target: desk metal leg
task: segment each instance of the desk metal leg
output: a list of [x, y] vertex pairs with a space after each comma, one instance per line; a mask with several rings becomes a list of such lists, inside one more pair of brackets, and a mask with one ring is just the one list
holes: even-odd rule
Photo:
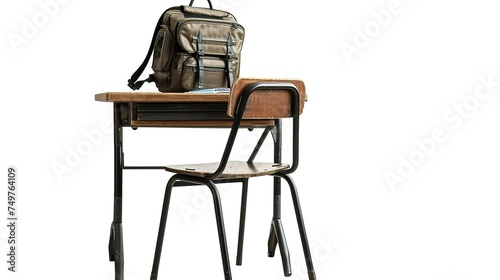
[[279, 245], [280, 253], [282, 259], [283, 271], [285, 276], [291, 276], [292, 274], [290, 255], [288, 249], [288, 247], [283, 227], [281, 220], [281, 194], [276, 192], [275, 189], [273, 217], [272, 221], [268, 244], [268, 257], [274, 257], [277, 245]]
[[117, 223], [113, 222], [111, 228], [110, 241], [109, 245], [110, 257], [110, 261], [115, 261], [115, 280], [124, 280], [124, 265], [123, 250], [122, 227], [121, 223]]
[[115, 280], [124, 280], [124, 266], [123, 243], [122, 214], [122, 190], [123, 158], [123, 135], [120, 110], [120, 104], [115, 103], [114, 106], [114, 196], [113, 219], [110, 236], [109, 247], [109, 260], [115, 262]]
[[[278, 177], [274, 177], [273, 216], [268, 243], [268, 257], [274, 257], [277, 245], [279, 245], [282, 260], [284, 275], [287, 276], [291, 276], [292, 274], [290, 257], [287, 244], [281, 219], [281, 179]], [[282, 120], [276, 120], [275, 127], [272, 133], [274, 141], [274, 163], [281, 163], [282, 157]]]

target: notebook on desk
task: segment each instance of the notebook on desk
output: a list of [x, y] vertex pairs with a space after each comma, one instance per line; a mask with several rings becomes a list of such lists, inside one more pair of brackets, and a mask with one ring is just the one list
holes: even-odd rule
[[220, 87], [218, 88], [214, 88], [200, 89], [189, 91], [187, 92], [190, 93], [228, 93], [230, 92], [230, 88], [224, 87]]

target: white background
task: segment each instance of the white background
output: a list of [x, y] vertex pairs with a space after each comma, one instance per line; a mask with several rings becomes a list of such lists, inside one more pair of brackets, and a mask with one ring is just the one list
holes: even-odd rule
[[[212, 0], [214, 7], [232, 12], [246, 29], [240, 76], [303, 78], [309, 98], [302, 116], [301, 166], [294, 176], [298, 186], [318, 279], [451, 280], [500, 279], [500, 109], [500, 49], [498, 5], [492, 0], [456, 1], [403, 0], [351, 1], [279, 1]], [[145, 56], [158, 17], [167, 7], [189, 3], [172, 1], [127, 1], [25, 0], [0, 3], [2, 102], [1, 166], [5, 183], [7, 166], [14, 165], [18, 170], [18, 273], [7, 272], [7, 184], [0, 194], [0, 261], [0, 279], [113, 279], [113, 263], [107, 261], [107, 244], [112, 217], [113, 187], [113, 137], [109, 127], [113, 105], [94, 101], [94, 94], [109, 91], [129, 91], [126, 82]], [[174, 189], [173, 202], [159, 279], [223, 279], [212, 207], [204, 189]], [[126, 280], [149, 279], [164, 185], [171, 174], [161, 171], [124, 171], [124, 201]], [[279, 257], [270, 260], [265, 253], [271, 213], [271, 189], [267, 180], [251, 184], [243, 267], [234, 266], [240, 190], [238, 186], [221, 186], [233, 279], [283, 279]], [[125, 150], [127, 164], [161, 164], [217, 157], [226, 131], [126, 129]], [[292, 257], [294, 279], [305, 279], [303, 258], [288, 191], [284, 189], [283, 220]], [[389, 173], [402, 180], [391, 185], [385, 178]], [[485, 88], [481, 80], [489, 80], [495, 85]], [[250, 145], [242, 143], [239, 152], [244, 152]], [[142, 89], [155, 92], [153, 83]], [[189, 155], [182, 159], [183, 148]], [[198, 0], [195, 5], [207, 5]]]

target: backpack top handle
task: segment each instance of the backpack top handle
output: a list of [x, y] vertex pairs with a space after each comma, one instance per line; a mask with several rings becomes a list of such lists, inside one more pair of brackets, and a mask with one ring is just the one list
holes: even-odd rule
[[[212, 4], [210, 0], [207, 0], [208, 4], [209, 4], [209, 8], [212, 9], [213, 9], [213, 8]], [[189, 6], [192, 6], [194, 2], [194, 0], [191, 0], [189, 4]]]

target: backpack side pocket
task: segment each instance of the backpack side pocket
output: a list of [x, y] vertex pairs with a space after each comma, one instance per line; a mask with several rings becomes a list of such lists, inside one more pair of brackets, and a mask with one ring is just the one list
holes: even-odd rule
[[153, 60], [152, 67], [155, 72], [163, 72], [169, 68], [169, 63], [171, 63], [171, 59], [173, 54], [174, 43], [174, 39], [172, 34], [170, 30], [164, 25], [162, 25], [160, 30], [157, 35], [156, 38], [153, 55]]

